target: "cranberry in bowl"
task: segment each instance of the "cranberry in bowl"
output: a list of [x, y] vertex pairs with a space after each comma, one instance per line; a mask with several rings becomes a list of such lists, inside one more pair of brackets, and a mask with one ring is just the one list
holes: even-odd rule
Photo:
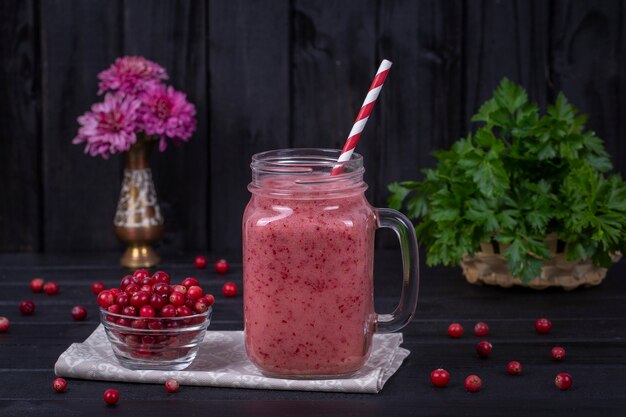
[[100, 308], [100, 314], [101, 320], [114, 353], [121, 365], [131, 370], [182, 370], [188, 367], [196, 357], [200, 344], [210, 323], [212, 309], [210, 305], [204, 312], [195, 314], [189, 309], [189, 314], [167, 317], [162, 316], [156, 317], [144, 317], [137, 315], [127, 315], [112, 312], [106, 309]]

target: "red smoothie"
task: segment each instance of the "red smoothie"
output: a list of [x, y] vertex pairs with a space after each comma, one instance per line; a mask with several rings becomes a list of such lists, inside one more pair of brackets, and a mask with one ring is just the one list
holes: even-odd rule
[[[341, 186], [330, 184], [299, 184], [296, 177], [284, 177], [279, 180], [267, 181], [260, 187], [251, 187], [252, 197], [245, 211], [243, 221], [244, 297], [245, 340], [247, 353], [251, 361], [266, 374], [280, 376], [303, 377], [346, 375], [358, 370], [368, 358], [375, 324], [375, 315], [373, 307], [373, 243], [376, 224], [374, 213], [363, 193], [365, 187], [332, 188]], [[282, 189], [279, 194], [268, 190]]]

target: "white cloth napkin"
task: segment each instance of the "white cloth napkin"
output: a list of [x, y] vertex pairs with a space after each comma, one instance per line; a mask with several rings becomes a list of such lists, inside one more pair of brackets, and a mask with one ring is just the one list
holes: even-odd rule
[[190, 385], [241, 388], [287, 390], [341, 392], [376, 393], [380, 391], [388, 379], [396, 372], [410, 352], [400, 347], [402, 340], [402, 333], [374, 335], [371, 356], [362, 369], [351, 378], [322, 380], [293, 380], [264, 377], [246, 357], [242, 331], [208, 331], [201, 345], [197, 356], [192, 364], [184, 371], [130, 370], [120, 365], [114, 355], [101, 324], [83, 343], [74, 343], [61, 355], [55, 365], [56, 376], [98, 380], [146, 383], [163, 383], [168, 378], [173, 377], [183, 385]]

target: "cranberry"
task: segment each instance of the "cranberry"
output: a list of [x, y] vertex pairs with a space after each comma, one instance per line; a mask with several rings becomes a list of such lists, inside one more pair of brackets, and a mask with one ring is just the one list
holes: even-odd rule
[[190, 287], [189, 287], [187, 292], [187, 296], [195, 300], [196, 300], [200, 299], [203, 295], [203, 291], [201, 287], [197, 286], [192, 286]]
[[156, 315], [155, 309], [150, 305], [145, 305], [140, 308], [139, 315], [142, 317], [155, 317]]
[[188, 277], [184, 279], [181, 284], [183, 286], [188, 290], [190, 287], [195, 286], [199, 286], [199, 282], [196, 278], [190, 277]]
[[25, 300], [19, 303], [19, 311], [20, 311], [22, 315], [31, 315], [34, 313], [35, 309], [35, 305], [33, 301], [29, 300]]
[[85, 319], [87, 316], [87, 309], [83, 306], [77, 305], [72, 308], [71, 313], [73, 319], [77, 321], [81, 321]]
[[95, 294], [97, 295], [98, 294], [105, 289], [105, 285], [104, 283], [100, 281], [95, 281], [97, 282], [92, 283], [91, 287], [91, 291]]
[[215, 300], [214, 296], [211, 294], [205, 294], [204, 299], [205, 305], [206, 303], [208, 307], [212, 306], [214, 304]]
[[227, 282], [223, 285], [222, 289], [223, 295], [227, 297], [233, 297], [237, 295], [237, 291], [238, 291], [236, 284], [232, 282]]
[[179, 292], [172, 292], [169, 297], [169, 303], [176, 307], [182, 306], [185, 302], [186, 296]]
[[58, 293], [59, 291], [59, 286], [54, 282], [50, 281], [50, 282], [45, 283], [43, 287], [44, 292], [48, 295], [54, 295]]
[[106, 404], [111, 405], [115, 405], [119, 400], [119, 393], [117, 390], [113, 389], [107, 389], [104, 393], [103, 397]]
[[167, 304], [160, 310], [159, 315], [159, 316], [164, 318], [175, 317], [177, 312], [176, 308], [175, 306], [171, 304]]
[[208, 310], [209, 306], [204, 302], [201, 300], [205, 300], [203, 299], [200, 300], [202, 301], [199, 301], [194, 304], [194, 311], [199, 314], [205, 313]]
[[168, 378], [165, 383], [165, 388], [168, 393], [176, 393], [179, 389], [179, 385], [178, 381], [173, 378]]
[[116, 323], [120, 326], [128, 327], [132, 327], [131, 326], [134, 322], [127, 318], [121, 317], [123, 318], [118, 318]]
[[554, 361], [562, 361], [564, 358], [565, 360], [566, 352], [564, 348], [559, 346], [556, 346], [551, 349], [551, 355]]
[[448, 335], [452, 338], [460, 338], [463, 333], [463, 327], [458, 323], [453, 323], [448, 326]]
[[450, 377], [450, 373], [444, 369], [440, 368], [439, 369], [433, 370], [430, 375], [431, 382], [434, 386], [439, 387], [444, 387], [448, 384]]
[[172, 286], [171, 287], [171, 293], [177, 292], [184, 295], [187, 291], [187, 287], [186, 287], [182, 285], [174, 285]]
[[111, 288], [109, 291], [116, 297], [121, 293], [123, 292], [118, 288]]
[[486, 341], [480, 341], [476, 346], [476, 351], [480, 357], [485, 358], [489, 357], [492, 351], [493, 346], [490, 342]]
[[125, 292], [121, 292], [123, 293], [118, 294], [116, 298], [115, 303], [121, 306], [122, 307], [129, 305], [130, 297]]
[[145, 293], [151, 294], [152, 292], [152, 285], [150, 284], [145, 284], [140, 287], [140, 291], [147, 292]]
[[464, 384], [466, 389], [470, 392], [476, 392], [480, 390], [482, 386], [482, 380], [476, 375], [469, 375], [465, 380]]
[[229, 265], [228, 261], [224, 259], [219, 259], [221, 260], [216, 261], [214, 267], [215, 267], [215, 271], [220, 274], [225, 274], [227, 273], [229, 269]]
[[4, 333], [8, 331], [10, 326], [10, 322], [9, 319], [3, 316], [0, 316], [0, 333]]
[[519, 375], [522, 371], [522, 365], [517, 361], [510, 361], [507, 365], [506, 369], [508, 374], [513, 375]]
[[537, 333], [542, 334], [546, 334], [550, 332], [552, 327], [551, 321], [546, 318], [540, 318], [536, 320], [535, 325], [535, 329]]
[[122, 314], [123, 312], [123, 307], [118, 304], [113, 304], [107, 308], [107, 311], [114, 314]]
[[30, 287], [33, 292], [38, 293], [42, 291], [44, 284], [44, 280], [41, 278], [33, 278], [30, 283]]
[[186, 306], [180, 306], [176, 308], [177, 314], [177, 316], [180, 317], [184, 317], [193, 315], [193, 313], [191, 309], [190, 309]]
[[153, 274], [152, 278], [153, 284], [163, 283], [168, 284], [170, 284], [170, 275], [163, 271], [157, 271]]
[[133, 277], [140, 281], [145, 277], [151, 277], [151, 276], [148, 270], [144, 269], [138, 269], [133, 273]]
[[197, 269], [205, 269], [207, 265], [207, 261], [206, 257], [202, 256], [197, 256], [194, 261], [194, 264]]
[[150, 297], [149, 293], [148, 293], [144, 291], [140, 291], [135, 293], [130, 297], [130, 305], [131, 305], [136, 308], [139, 308], [149, 303]]
[[189, 297], [186, 297], [184, 305], [191, 309], [193, 309], [195, 305], [196, 302], [197, 301]]
[[148, 328], [152, 330], [159, 330], [163, 329], [163, 323], [159, 320], [150, 320], [148, 323]]
[[141, 288], [138, 284], [134, 283], [132, 283], [128, 285], [124, 290], [127, 295], [131, 296], [141, 290]]
[[556, 375], [555, 380], [555, 385], [561, 390], [568, 390], [572, 385], [573, 381], [571, 375], [567, 373], [560, 373]]
[[67, 381], [63, 378], [57, 378], [53, 381], [52, 385], [53, 389], [58, 393], [62, 393], [66, 391], [67, 387]]
[[138, 311], [135, 307], [131, 306], [124, 306], [122, 310], [122, 314], [128, 316], [137, 316], [138, 312]]
[[131, 324], [131, 327], [135, 329], [146, 329], [148, 326], [148, 320], [146, 319], [135, 319], [137, 320], [133, 320]]
[[102, 290], [97, 296], [97, 301], [100, 307], [106, 308], [114, 304], [115, 300], [115, 298], [111, 292], [107, 290]]
[[159, 295], [155, 293], [151, 295], [150, 300], [150, 304], [148, 305], [152, 306], [154, 310], [159, 310], [168, 303], [168, 301], [166, 297]]
[[130, 275], [125, 275], [120, 282], [120, 288], [123, 292], [124, 291], [126, 287], [132, 283], [137, 283], [137, 281], [134, 277]]
[[153, 285], [152, 290], [154, 293], [163, 296], [168, 296], [170, 293], [170, 288], [169, 284], [165, 283], [158, 283]]
[[489, 328], [487, 324], [483, 322], [478, 322], [474, 327], [474, 334], [479, 337], [483, 337], [489, 334]]

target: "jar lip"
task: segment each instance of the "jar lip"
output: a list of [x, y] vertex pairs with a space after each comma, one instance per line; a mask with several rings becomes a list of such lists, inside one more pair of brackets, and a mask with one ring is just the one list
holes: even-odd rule
[[[290, 148], [286, 149], [278, 149], [261, 152], [253, 155], [250, 167], [254, 170], [262, 170], [277, 174], [286, 173], [284, 174], [305, 173], [314, 168], [321, 171], [330, 170], [337, 165], [337, 160], [341, 154], [341, 150], [326, 148]], [[348, 173], [358, 171], [363, 168], [363, 156], [355, 152], [352, 155], [350, 160], [344, 163], [344, 172]]]

